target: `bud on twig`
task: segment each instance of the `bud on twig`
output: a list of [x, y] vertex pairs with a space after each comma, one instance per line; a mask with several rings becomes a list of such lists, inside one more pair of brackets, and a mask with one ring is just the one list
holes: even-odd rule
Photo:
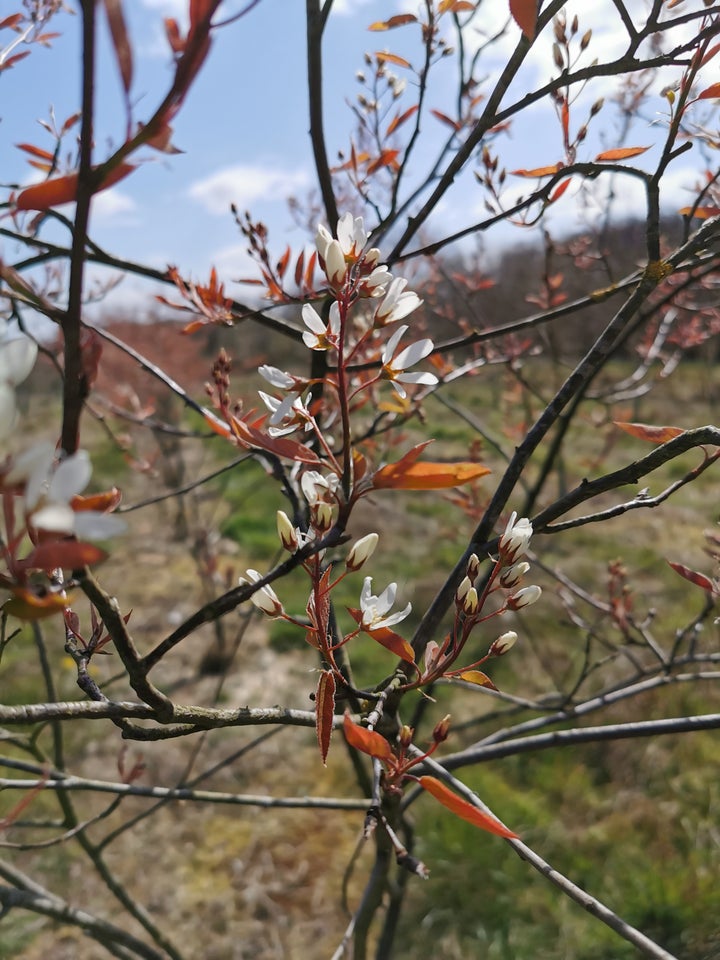
[[517, 610], [530, 605], [538, 601], [542, 593], [541, 587], [535, 585], [530, 585], [520, 590], [507, 600], [508, 608], [512, 610]]
[[373, 532], [359, 539], [352, 547], [346, 559], [346, 566], [349, 571], [355, 571], [361, 568], [372, 555], [377, 545], [379, 539], [378, 534]]
[[512, 631], [508, 631], [496, 639], [489, 648], [488, 655], [497, 657], [505, 655], [515, 644], [518, 638], [517, 632]]
[[449, 734], [450, 724], [450, 715], [448, 714], [440, 721], [436, 725], [433, 731], [432, 737], [434, 742], [437, 744], [444, 742], [447, 738]]
[[276, 515], [278, 536], [284, 549], [292, 553], [296, 552], [298, 548], [298, 540], [296, 531], [287, 515], [284, 511], [278, 510]]

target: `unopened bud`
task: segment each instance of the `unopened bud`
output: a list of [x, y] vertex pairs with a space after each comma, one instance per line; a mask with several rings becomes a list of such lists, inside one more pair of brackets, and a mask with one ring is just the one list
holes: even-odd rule
[[480, 569], [480, 562], [478, 556], [473, 553], [470, 557], [467, 564], [466, 573], [467, 577], [473, 582], [475, 581]]
[[466, 576], [461, 582], [456, 592], [455, 597], [456, 604], [461, 605], [468, 592], [472, 587], [472, 583], [469, 577]]
[[344, 254], [340, 244], [337, 240], [333, 240], [328, 244], [325, 256], [325, 272], [330, 283], [335, 286], [340, 286], [345, 278], [347, 267]]
[[491, 645], [487, 655], [496, 657], [505, 655], [517, 642], [518, 636], [516, 632], [509, 631], [499, 636]]
[[461, 602], [461, 606], [463, 613], [467, 616], [472, 616], [478, 611], [479, 601], [477, 591], [475, 587], [471, 587], [464, 596]]
[[604, 102], [604, 98], [600, 98], [592, 104], [590, 115], [595, 116], [602, 109]]
[[447, 739], [450, 727], [450, 715], [448, 714], [440, 721], [435, 726], [432, 736], [435, 743], [442, 743]]
[[504, 532], [499, 541], [499, 550], [501, 562], [506, 565], [511, 565], [526, 553], [533, 531], [532, 525], [528, 518], [516, 519], [517, 514], [513, 512]]
[[580, 47], [581, 51], [585, 50], [589, 44], [592, 36], [592, 29], [588, 29], [581, 39]]
[[311, 509], [313, 525], [319, 533], [327, 532], [333, 526], [333, 509], [331, 504], [320, 501], [312, 505]]
[[538, 601], [542, 593], [541, 587], [535, 585], [531, 585], [521, 589], [507, 600], [508, 608], [512, 610], [517, 610], [530, 605]]
[[510, 589], [518, 585], [522, 580], [524, 576], [530, 569], [530, 564], [526, 561], [518, 561], [511, 566], [503, 570], [500, 577], [500, 583], [503, 588]]
[[284, 511], [278, 510], [276, 515], [278, 536], [284, 549], [292, 553], [298, 549], [298, 540], [296, 531], [292, 523], [287, 515]]
[[[282, 616], [284, 612], [282, 604], [272, 588], [268, 585], [263, 585], [253, 593], [250, 598], [253, 605], [268, 616], [275, 618]], [[248, 572], [250, 579], [242, 578], [239, 579], [239, 585], [245, 585], [256, 582], [261, 579], [260, 575], [257, 571], [249, 569]]]
[[414, 732], [413, 728], [406, 725], [402, 725], [399, 735], [399, 741], [400, 745], [403, 749], [407, 749], [411, 745]]
[[360, 569], [373, 553], [377, 545], [379, 539], [378, 534], [373, 532], [359, 539], [352, 547], [346, 559], [346, 566], [348, 570], [353, 571]]

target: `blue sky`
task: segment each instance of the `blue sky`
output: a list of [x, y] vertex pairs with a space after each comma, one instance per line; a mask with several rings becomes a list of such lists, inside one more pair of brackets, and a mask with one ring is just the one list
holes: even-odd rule
[[[216, 34], [212, 51], [174, 124], [174, 143], [185, 152], [172, 156], [144, 152], [147, 162], [126, 180], [96, 198], [92, 224], [92, 237], [113, 253], [163, 268], [169, 263], [202, 280], [214, 263], [234, 293], [248, 290], [230, 286], [231, 279], [252, 274], [243, 239], [228, 212], [231, 201], [269, 225], [274, 249], [280, 254], [288, 241], [297, 249], [307, 239], [288, 214], [287, 196], [306, 197], [315, 187], [308, 128], [303, 1], [263, 0], [247, 16]], [[37, 177], [14, 145], [26, 141], [52, 150], [52, 141], [36, 121], [49, 118], [51, 105], [59, 123], [79, 108], [79, 17], [63, 12], [52, 25], [62, 33], [50, 49], [40, 49], [2, 76], [0, 143], [4, 181], [25, 184]], [[384, 33], [367, 32], [371, 22], [418, 8], [417, 0], [338, 0], [331, 15], [324, 44], [325, 105], [330, 157], [346, 146], [354, 125], [348, 102], [361, 91], [354, 74], [363, 67], [363, 54], [388, 48], [418, 63], [417, 29], [405, 28]], [[188, 0], [126, 0], [124, 5], [133, 48], [135, 71], [132, 94], [136, 122], [148, 117], [165, 92], [171, 76], [171, 59], [162, 24], [163, 15], [182, 19]], [[554, 163], [562, 157], [558, 124], [550, 105], [536, 105], [497, 146], [508, 169]], [[102, 16], [95, 158], [101, 161], [123, 139], [125, 121], [116, 64]], [[593, 25], [592, 57], [621, 50], [620, 24], [612, 0], [578, 0], [567, 7], [581, 16], [581, 32]], [[454, 230], [482, 216], [482, 195], [468, 174], [450, 192], [429, 228]], [[550, 30], [536, 41], [526, 68], [508, 96], [512, 101], [553, 73]], [[657, 90], [648, 114], [636, 119], [628, 143], [648, 144], [660, 141], [665, 103]], [[112, 294], [111, 302], [130, 312], [153, 308], [148, 285], [130, 279]], [[451, 114], [453, 68], [450, 58], [438, 68], [428, 105]], [[689, 202], [683, 191], [690, 170], [702, 168], [700, 158], [686, 156], [668, 178], [668, 203], [677, 207]], [[609, 105], [601, 123], [603, 138], [589, 138], [586, 158], [617, 145], [618, 125]], [[507, 20], [507, 0], [483, 0], [481, 27], [491, 34]], [[423, 122], [424, 145], [419, 157], [430, 158], [448, 130], [431, 116]], [[517, 43], [519, 32], [513, 24], [486, 62], [490, 75]], [[576, 108], [579, 123], [588, 105], [601, 94], [609, 101], [614, 89], [606, 83], [584, 91]], [[553, 215], [558, 230], [571, 221], [572, 191]], [[492, 243], [526, 242], [528, 233], [506, 227]], [[639, 194], [622, 190], [618, 201], [624, 212], [638, 208]], [[587, 217], [600, 214], [604, 197], [587, 194]], [[403, 109], [414, 103], [411, 83], [397, 104]], [[649, 5], [643, 0], [630, 3], [638, 22]], [[0, 254], [11, 263], [18, 252], [4, 242]], [[228, 15], [245, 4], [230, 0], [225, 5]], [[702, 0], [686, 0], [683, 10], [699, 8]], [[467, 39], [470, 46], [482, 39], [475, 30]], [[510, 189], [517, 193], [522, 185], [515, 178]], [[55, 239], [68, 239], [53, 229]]]

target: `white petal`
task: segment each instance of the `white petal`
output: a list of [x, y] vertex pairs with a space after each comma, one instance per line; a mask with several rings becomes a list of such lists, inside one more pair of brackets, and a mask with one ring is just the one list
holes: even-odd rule
[[258, 368], [258, 372], [265, 380], [278, 389], [289, 389], [294, 385], [295, 379], [289, 374], [276, 367], [268, 365], [262, 365]]
[[90, 479], [92, 471], [92, 466], [87, 451], [80, 450], [60, 463], [50, 480], [49, 495], [51, 500], [60, 503], [68, 503], [77, 494], [84, 490]]
[[119, 517], [109, 514], [105, 514], [95, 511], [80, 511], [75, 514], [74, 530], [77, 536], [82, 539], [94, 540], [110, 538], [126, 532], [127, 524]]
[[325, 334], [326, 330], [326, 326], [320, 316], [311, 304], [307, 303], [302, 306], [302, 318], [307, 327], [316, 334]]
[[331, 334], [337, 337], [340, 333], [341, 327], [340, 309], [337, 301], [333, 301], [330, 308], [328, 329]]
[[30, 517], [32, 525], [39, 529], [50, 532], [65, 533], [72, 533], [75, 526], [75, 514], [69, 506], [65, 504], [54, 503], [40, 509]]
[[0, 344], [0, 379], [14, 386], [22, 382], [28, 375], [34, 366], [37, 355], [37, 344], [28, 337], [23, 336]]
[[408, 328], [407, 325], [401, 325], [393, 334], [386, 344], [383, 350], [382, 357], [383, 364], [387, 364], [392, 358], [395, 350], [400, 340]]
[[15, 424], [16, 416], [16, 411], [15, 396], [13, 388], [8, 383], [0, 381], [0, 440], [3, 440], [10, 435]]
[[434, 375], [430, 373], [420, 372], [415, 373], [401, 373], [394, 378], [394, 381], [399, 381], [407, 383], [430, 385], [436, 385], [438, 382], [438, 378]]
[[431, 339], [423, 339], [412, 344], [401, 352], [395, 359], [393, 367], [404, 369], [413, 365], [428, 355], [433, 349], [434, 345]]

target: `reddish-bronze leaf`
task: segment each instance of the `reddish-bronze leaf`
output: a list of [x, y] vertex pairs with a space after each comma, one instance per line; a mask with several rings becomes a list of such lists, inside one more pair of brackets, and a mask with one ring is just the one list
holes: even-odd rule
[[0, 21], [0, 29], [13, 28], [19, 25], [23, 19], [23, 15], [20, 13], [15, 13], [1, 20]]
[[436, 799], [457, 816], [482, 829], [501, 837], [517, 839], [518, 835], [506, 827], [496, 818], [485, 813], [460, 797], [439, 780], [430, 776], [421, 776], [419, 780], [420, 785]]
[[[37, 210], [41, 211], [76, 200], [78, 181], [78, 174], [74, 173], [44, 181], [26, 188], [18, 196], [16, 200], [16, 209], [21, 210]], [[95, 191], [97, 193], [110, 187], [124, 178], [136, 168], [135, 164], [122, 163], [109, 174], [105, 178]]]
[[417, 104], [405, 110], [402, 114], [398, 113], [389, 124], [386, 131], [386, 136], [390, 136], [394, 132], [414, 114], [419, 109]]
[[28, 557], [21, 561], [21, 566], [28, 569], [44, 570], [49, 573], [58, 568], [73, 570], [92, 565], [106, 559], [107, 554], [102, 550], [93, 544], [70, 540], [64, 541], [54, 541], [43, 543], [35, 547]]
[[[241, 419], [232, 417], [232, 432], [238, 440], [249, 446], [267, 450], [283, 458], [298, 462], [317, 463], [319, 458], [309, 447], [284, 437], [273, 438], [250, 425]], [[222, 433], [222, 429], [216, 431]], [[208, 420], [212, 425], [212, 421]]]
[[104, 3], [109, 25], [111, 37], [115, 52], [125, 93], [128, 94], [132, 84], [133, 66], [132, 53], [122, 7], [122, 0], [104, 0]]
[[369, 629], [362, 627], [362, 611], [356, 608], [346, 607], [349, 613], [366, 634], [406, 662], [414, 664], [415, 658], [413, 649], [409, 642], [388, 627], [381, 627], [377, 629]]
[[410, 23], [417, 22], [417, 17], [412, 14], [399, 14], [389, 18], [388, 20], [374, 22], [367, 28], [371, 31], [379, 32], [402, 26]]
[[75, 495], [72, 499], [70, 504], [74, 512], [90, 511], [89, 510], [105, 513], [115, 510], [120, 503], [122, 498], [121, 492], [118, 488], [114, 487], [109, 490], [85, 496], [79, 495]]
[[685, 579], [697, 586], [711, 593], [718, 594], [718, 586], [712, 579], [701, 573], [694, 571], [682, 564], [670, 561], [667, 561], [673, 570]]
[[497, 691], [497, 688], [489, 677], [481, 671], [477, 670], [468, 670], [458, 675], [458, 678], [470, 683]]
[[36, 157], [52, 162], [54, 158], [52, 153], [28, 143], [21, 143], [16, 144], [17, 148], [22, 150]]
[[11, 68], [18, 62], [30, 55], [30, 51], [28, 50], [13, 55], [3, 61], [0, 65], [0, 72]]
[[331, 671], [321, 671], [316, 692], [316, 731], [323, 764], [326, 765], [326, 759], [328, 754], [333, 725], [336, 686], [334, 677]]
[[382, 167], [392, 167], [397, 169], [397, 157], [400, 151], [389, 149], [384, 149], [381, 154], [370, 163], [367, 168], [367, 174], [370, 175]]
[[715, 83], [702, 91], [697, 98], [698, 100], [707, 99], [716, 99], [720, 98], [720, 83]]
[[682, 428], [670, 426], [656, 426], [639, 423], [634, 423], [613, 421], [614, 425], [618, 427], [634, 437], [654, 443], [660, 444], [667, 442], [685, 432]]
[[447, 115], [436, 109], [431, 109], [430, 112], [439, 120], [450, 127], [457, 132], [462, 128], [462, 124], [454, 120]]
[[534, 39], [537, 19], [537, 0], [509, 0], [510, 13], [515, 21], [522, 31], [525, 36], [530, 40]]
[[602, 152], [595, 157], [595, 162], [614, 161], [622, 160], [638, 156], [650, 149], [649, 145], [644, 147], [627, 147], [614, 149]]
[[555, 189], [553, 190], [548, 199], [548, 203], [554, 203], [565, 193], [571, 182], [571, 177], [561, 181]]
[[346, 741], [351, 746], [377, 759], [389, 762], [393, 761], [393, 754], [390, 745], [386, 739], [376, 732], [354, 723], [346, 712], [343, 722], [343, 728]]

